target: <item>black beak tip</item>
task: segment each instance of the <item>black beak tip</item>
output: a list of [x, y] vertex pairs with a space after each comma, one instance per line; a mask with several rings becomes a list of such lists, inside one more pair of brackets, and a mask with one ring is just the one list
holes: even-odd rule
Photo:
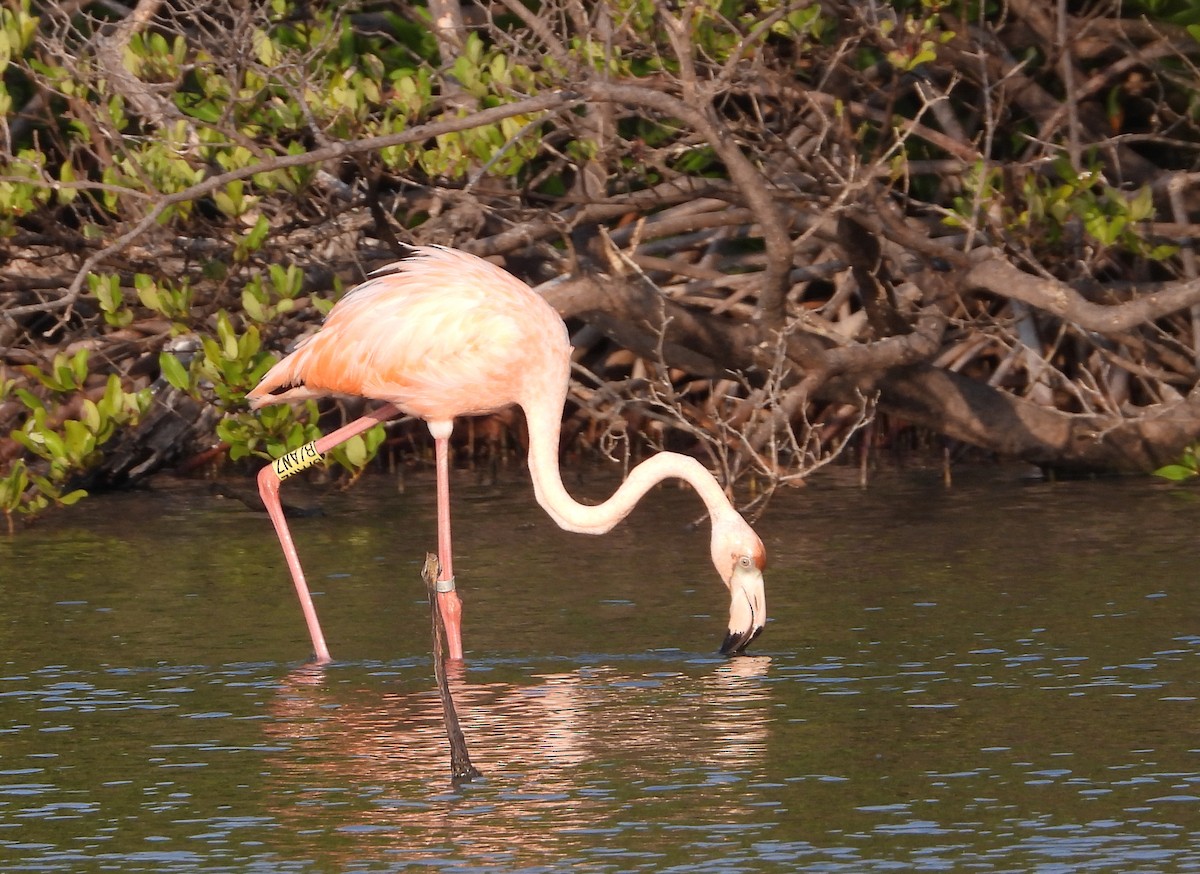
[[730, 630], [725, 638], [719, 651], [723, 655], [737, 655], [744, 654], [746, 647], [760, 635], [763, 629], [759, 626], [750, 631], [742, 632], [735, 632]]

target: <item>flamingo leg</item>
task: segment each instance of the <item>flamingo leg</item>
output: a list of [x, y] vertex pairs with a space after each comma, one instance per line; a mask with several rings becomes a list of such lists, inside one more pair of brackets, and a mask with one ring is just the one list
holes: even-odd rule
[[316, 441], [265, 466], [258, 474], [258, 484], [260, 495], [274, 526], [292, 577], [313, 645], [315, 661], [319, 664], [329, 663], [331, 659], [297, 552], [282, 508], [279, 494], [282, 481], [288, 475], [304, 468], [307, 464], [303, 460], [290, 468], [285, 462], [293, 457], [317, 460], [331, 449], [379, 423], [398, 416], [401, 412], [393, 405], [388, 404], [320, 438]]
[[434, 437], [436, 465], [438, 528], [438, 554], [440, 571], [436, 584], [438, 602], [445, 629], [448, 653], [451, 660], [462, 660], [461, 626], [462, 604], [456, 592], [452, 558], [449, 477], [449, 438], [452, 428], [452, 422], [430, 423], [430, 430]]

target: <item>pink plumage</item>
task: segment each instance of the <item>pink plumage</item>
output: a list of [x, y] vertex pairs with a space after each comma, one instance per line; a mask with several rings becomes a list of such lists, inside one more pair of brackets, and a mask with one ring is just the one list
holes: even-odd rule
[[318, 332], [304, 339], [291, 354], [275, 365], [248, 396], [252, 406], [333, 394], [349, 394], [389, 401], [408, 413], [432, 422], [498, 410], [545, 391], [547, 379], [555, 389], [564, 383], [569, 371], [570, 347], [566, 329], [559, 315], [527, 285], [493, 264], [449, 248], [421, 247], [411, 257], [382, 269], [339, 301]]

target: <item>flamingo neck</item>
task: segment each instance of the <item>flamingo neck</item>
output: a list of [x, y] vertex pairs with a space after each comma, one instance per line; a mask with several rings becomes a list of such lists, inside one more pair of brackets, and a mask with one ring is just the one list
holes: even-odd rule
[[529, 428], [529, 467], [537, 501], [562, 529], [578, 533], [604, 534], [627, 516], [651, 487], [668, 478], [680, 478], [692, 486], [704, 503], [712, 522], [735, 510], [712, 474], [697, 459], [671, 452], [660, 452], [636, 466], [609, 499], [598, 505], [581, 504], [570, 495], [563, 484], [559, 467], [559, 442], [561, 426], [561, 402], [556, 407], [542, 400], [525, 410]]

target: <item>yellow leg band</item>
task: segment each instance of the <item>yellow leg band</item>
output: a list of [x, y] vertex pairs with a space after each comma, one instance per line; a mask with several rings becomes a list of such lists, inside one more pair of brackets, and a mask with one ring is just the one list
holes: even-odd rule
[[304, 445], [281, 456], [272, 462], [272, 468], [279, 479], [283, 480], [321, 462], [325, 456], [318, 452], [315, 441]]

